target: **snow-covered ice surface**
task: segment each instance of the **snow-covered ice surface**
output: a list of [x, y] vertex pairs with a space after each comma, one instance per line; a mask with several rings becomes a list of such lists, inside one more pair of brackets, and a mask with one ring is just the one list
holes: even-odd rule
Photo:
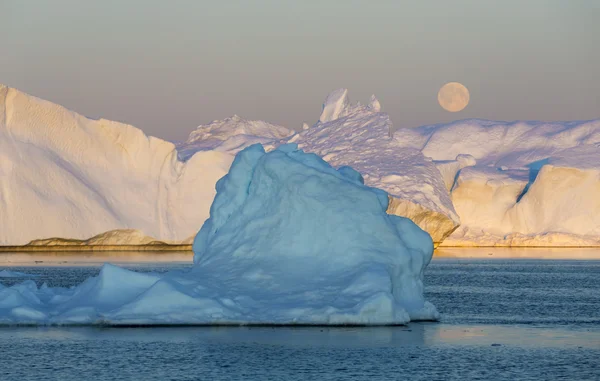
[[451, 201], [449, 192], [442, 176], [431, 159], [427, 158], [417, 149], [407, 146], [402, 133], [393, 134], [393, 126], [388, 114], [381, 112], [381, 106], [378, 100], [372, 95], [368, 106], [350, 104], [346, 88], [332, 92], [326, 99], [320, 119], [314, 126], [291, 137], [288, 141], [296, 143], [307, 152], [313, 152], [321, 156], [334, 167], [350, 166], [362, 174], [366, 185], [384, 190], [390, 195], [389, 213], [409, 218], [430, 234], [435, 242], [440, 242], [459, 225], [459, 218], [455, 211]]
[[600, 120], [577, 122], [496, 122], [481, 120], [466, 120], [442, 125], [426, 126], [411, 130], [401, 130], [396, 133], [404, 133], [411, 146], [421, 149], [423, 153], [437, 161], [443, 174], [444, 163], [465, 154], [471, 155], [473, 160], [458, 173], [452, 186], [452, 201], [461, 220], [461, 227], [444, 241], [444, 245], [565, 246], [600, 245]]
[[[23, 245], [33, 240], [55, 237], [84, 240], [102, 233], [117, 229], [137, 229], [144, 233], [140, 237], [149, 236], [161, 241], [183, 241], [194, 235], [208, 216], [210, 205], [215, 194], [214, 183], [226, 173], [233, 159], [232, 155], [212, 150], [199, 152], [185, 162], [179, 161], [175, 145], [157, 138], [147, 136], [140, 130], [131, 126], [102, 119], [91, 120], [57, 105], [0, 85], [0, 211], [0, 245]], [[120, 235], [131, 243], [131, 236]]]
[[387, 214], [388, 198], [386, 192], [363, 185], [360, 174], [347, 166], [337, 171], [316, 155], [304, 153], [292, 143], [265, 154], [262, 145], [253, 145], [238, 154], [228, 174], [217, 183], [217, 195], [211, 207], [211, 214], [194, 240], [194, 266], [186, 270], [173, 271], [163, 274], [135, 272], [106, 264], [98, 275], [73, 288], [52, 288], [29, 281], [9, 287], [0, 286], [0, 323], [7, 324], [301, 324], [335, 325], [342, 324], [379, 325], [404, 324], [411, 320], [435, 320], [440, 316], [434, 306], [423, 299], [423, 271], [432, 258], [433, 244], [430, 236], [408, 219]]
[[177, 146], [180, 159], [186, 160], [198, 151], [215, 150], [235, 154], [241, 150], [253, 144], [260, 143], [264, 145], [289, 136], [293, 134], [293, 131], [281, 126], [262, 121], [249, 121], [234, 115], [233, 117], [222, 120], [212, 122], [206, 125], [202, 125], [190, 134], [187, 140]]

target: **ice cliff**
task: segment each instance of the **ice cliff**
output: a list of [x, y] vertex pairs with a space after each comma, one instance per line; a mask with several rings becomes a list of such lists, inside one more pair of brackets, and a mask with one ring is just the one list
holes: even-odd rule
[[189, 269], [160, 274], [142, 274], [105, 264], [99, 274], [72, 288], [39, 287], [31, 280], [9, 287], [0, 286], [0, 324], [259, 324], [380, 325], [403, 324], [413, 320], [434, 320], [440, 317], [434, 306], [423, 299], [423, 272], [432, 257], [433, 243], [430, 236], [408, 219], [387, 214], [388, 196], [383, 191], [365, 186], [359, 173], [347, 166], [336, 170], [316, 155], [303, 152], [291, 143], [266, 154], [261, 144], [250, 146], [237, 155], [228, 174], [217, 183], [217, 194], [211, 207], [210, 216], [194, 240], [194, 265]]
[[458, 171], [451, 186], [452, 202], [461, 220], [461, 227], [443, 243], [447, 245], [565, 246], [600, 245], [600, 120], [576, 122], [497, 122], [481, 120], [466, 120], [443, 125], [427, 126], [409, 130], [401, 130], [396, 133], [405, 134], [411, 146], [420, 149], [425, 155], [434, 159], [443, 173], [447, 160], [469, 155], [469, 163]]
[[234, 157], [229, 154], [212, 150], [199, 152], [185, 162], [179, 161], [174, 144], [152, 137], [148, 137], [140, 130], [131, 126], [102, 119], [91, 120], [59, 106], [4, 86], [0, 86], [0, 245], [21, 245], [33, 240], [54, 237], [85, 239], [116, 229], [136, 229], [161, 241], [182, 241], [194, 235], [207, 217], [215, 192], [213, 184], [226, 173]]

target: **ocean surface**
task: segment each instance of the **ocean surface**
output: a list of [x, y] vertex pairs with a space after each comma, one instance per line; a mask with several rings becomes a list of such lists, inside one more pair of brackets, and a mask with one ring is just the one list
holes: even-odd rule
[[[193, 327], [129, 328], [70, 327], [0, 327], [0, 380], [364, 380], [600, 380], [600, 250], [557, 249], [484, 249], [443, 249], [425, 271], [426, 295], [442, 314], [442, 321], [434, 323], [414, 323], [401, 327], [349, 328]], [[191, 256], [186, 253], [120, 253], [21, 254], [0, 254], [0, 271], [4, 269], [39, 275], [34, 281], [55, 286], [72, 286], [98, 273], [102, 262], [111, 261], [137, 271], [166, 271], [191, 265]], [[0, 278], [1, 283], [8, 285], [24, 280], [17, 278]]]

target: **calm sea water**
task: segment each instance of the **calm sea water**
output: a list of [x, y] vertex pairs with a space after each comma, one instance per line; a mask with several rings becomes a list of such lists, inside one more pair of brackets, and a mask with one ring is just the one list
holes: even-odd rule
[[[405, 327], [357, 328], [230, 328], [184, 327], [170, 328], [8, 327], [0, 328], [0, 380], [365, 380], [444, 380], [448, 379], [577, 380], [600, 380], [600, 260], [568, 260], [436, 258], [426, 271], [426, 294], [444, 316], [440, 323], [412, 323]], [[10, 270], [40, 275], [35, 281], [46, 282], [53, 286], [68, 286], [76, 284], [99, 271], [98, 263], [68, 259], [65, 263], [12, 264]], [[169, 264], [167, 256], [158, 263], [129, 263], [124, 266], [140, 271], [162, 271], [189, 265], [181, 262]], [[0, 279], [6, 285], [20, 280]]]

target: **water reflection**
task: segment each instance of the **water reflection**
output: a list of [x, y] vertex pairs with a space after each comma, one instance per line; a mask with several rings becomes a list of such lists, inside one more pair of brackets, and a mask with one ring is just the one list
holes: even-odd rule
[[600, 247], [594, 247], [569, 248], [549, 247], [467, 247], [438, 247], [435, 251], [434, 258], [472, 258], [505, 259], [509, 258], [548, 259], [600, 259]]
[[78, 327], [0, 327], [0, 340], [85, 341], [101, 340], [111, 342], [140, 342], [227, 344], [258, 346], [352, 348], [422, 346], [429, 347], [450, 345], [455, 346], [486, 346], [499, 345], [515, 347], [558, 348], [574, 347], [599, 349], [600, 332], [589, 328], [573, 328], [541, 327], [522, 325], [456, 325], [436, 323], [412, 323], [407, 326], [399, 327], [214, 327], [160, 327], [144, 328]]
[[193, 252], [189, 251], [107, 251], [55, 252], [50, 251], [48, 252], [0, 252], [0, 266], [25, 266], [29, 267], [34, 266], [46, 267], [65, 266], [87, 266], [100, 265], [104, 263], [124, 264], [139, 263], [151, 263], [155, 264], [166, 263], [187, 263], [191, 264], [193, 261]]
[[515, 347], [556, 348], [577, 347], [600, 349], [600, 332], [591, 328], [580, 327], [576, 328], [572, 327], [561, 328], [557, 327], [548, 327], [529, 325], [461, 325], [437, 324], [428, 327], [425, 334], [425, 341], [430, 345], [456, 345], [479, 346], [504, 345]]

